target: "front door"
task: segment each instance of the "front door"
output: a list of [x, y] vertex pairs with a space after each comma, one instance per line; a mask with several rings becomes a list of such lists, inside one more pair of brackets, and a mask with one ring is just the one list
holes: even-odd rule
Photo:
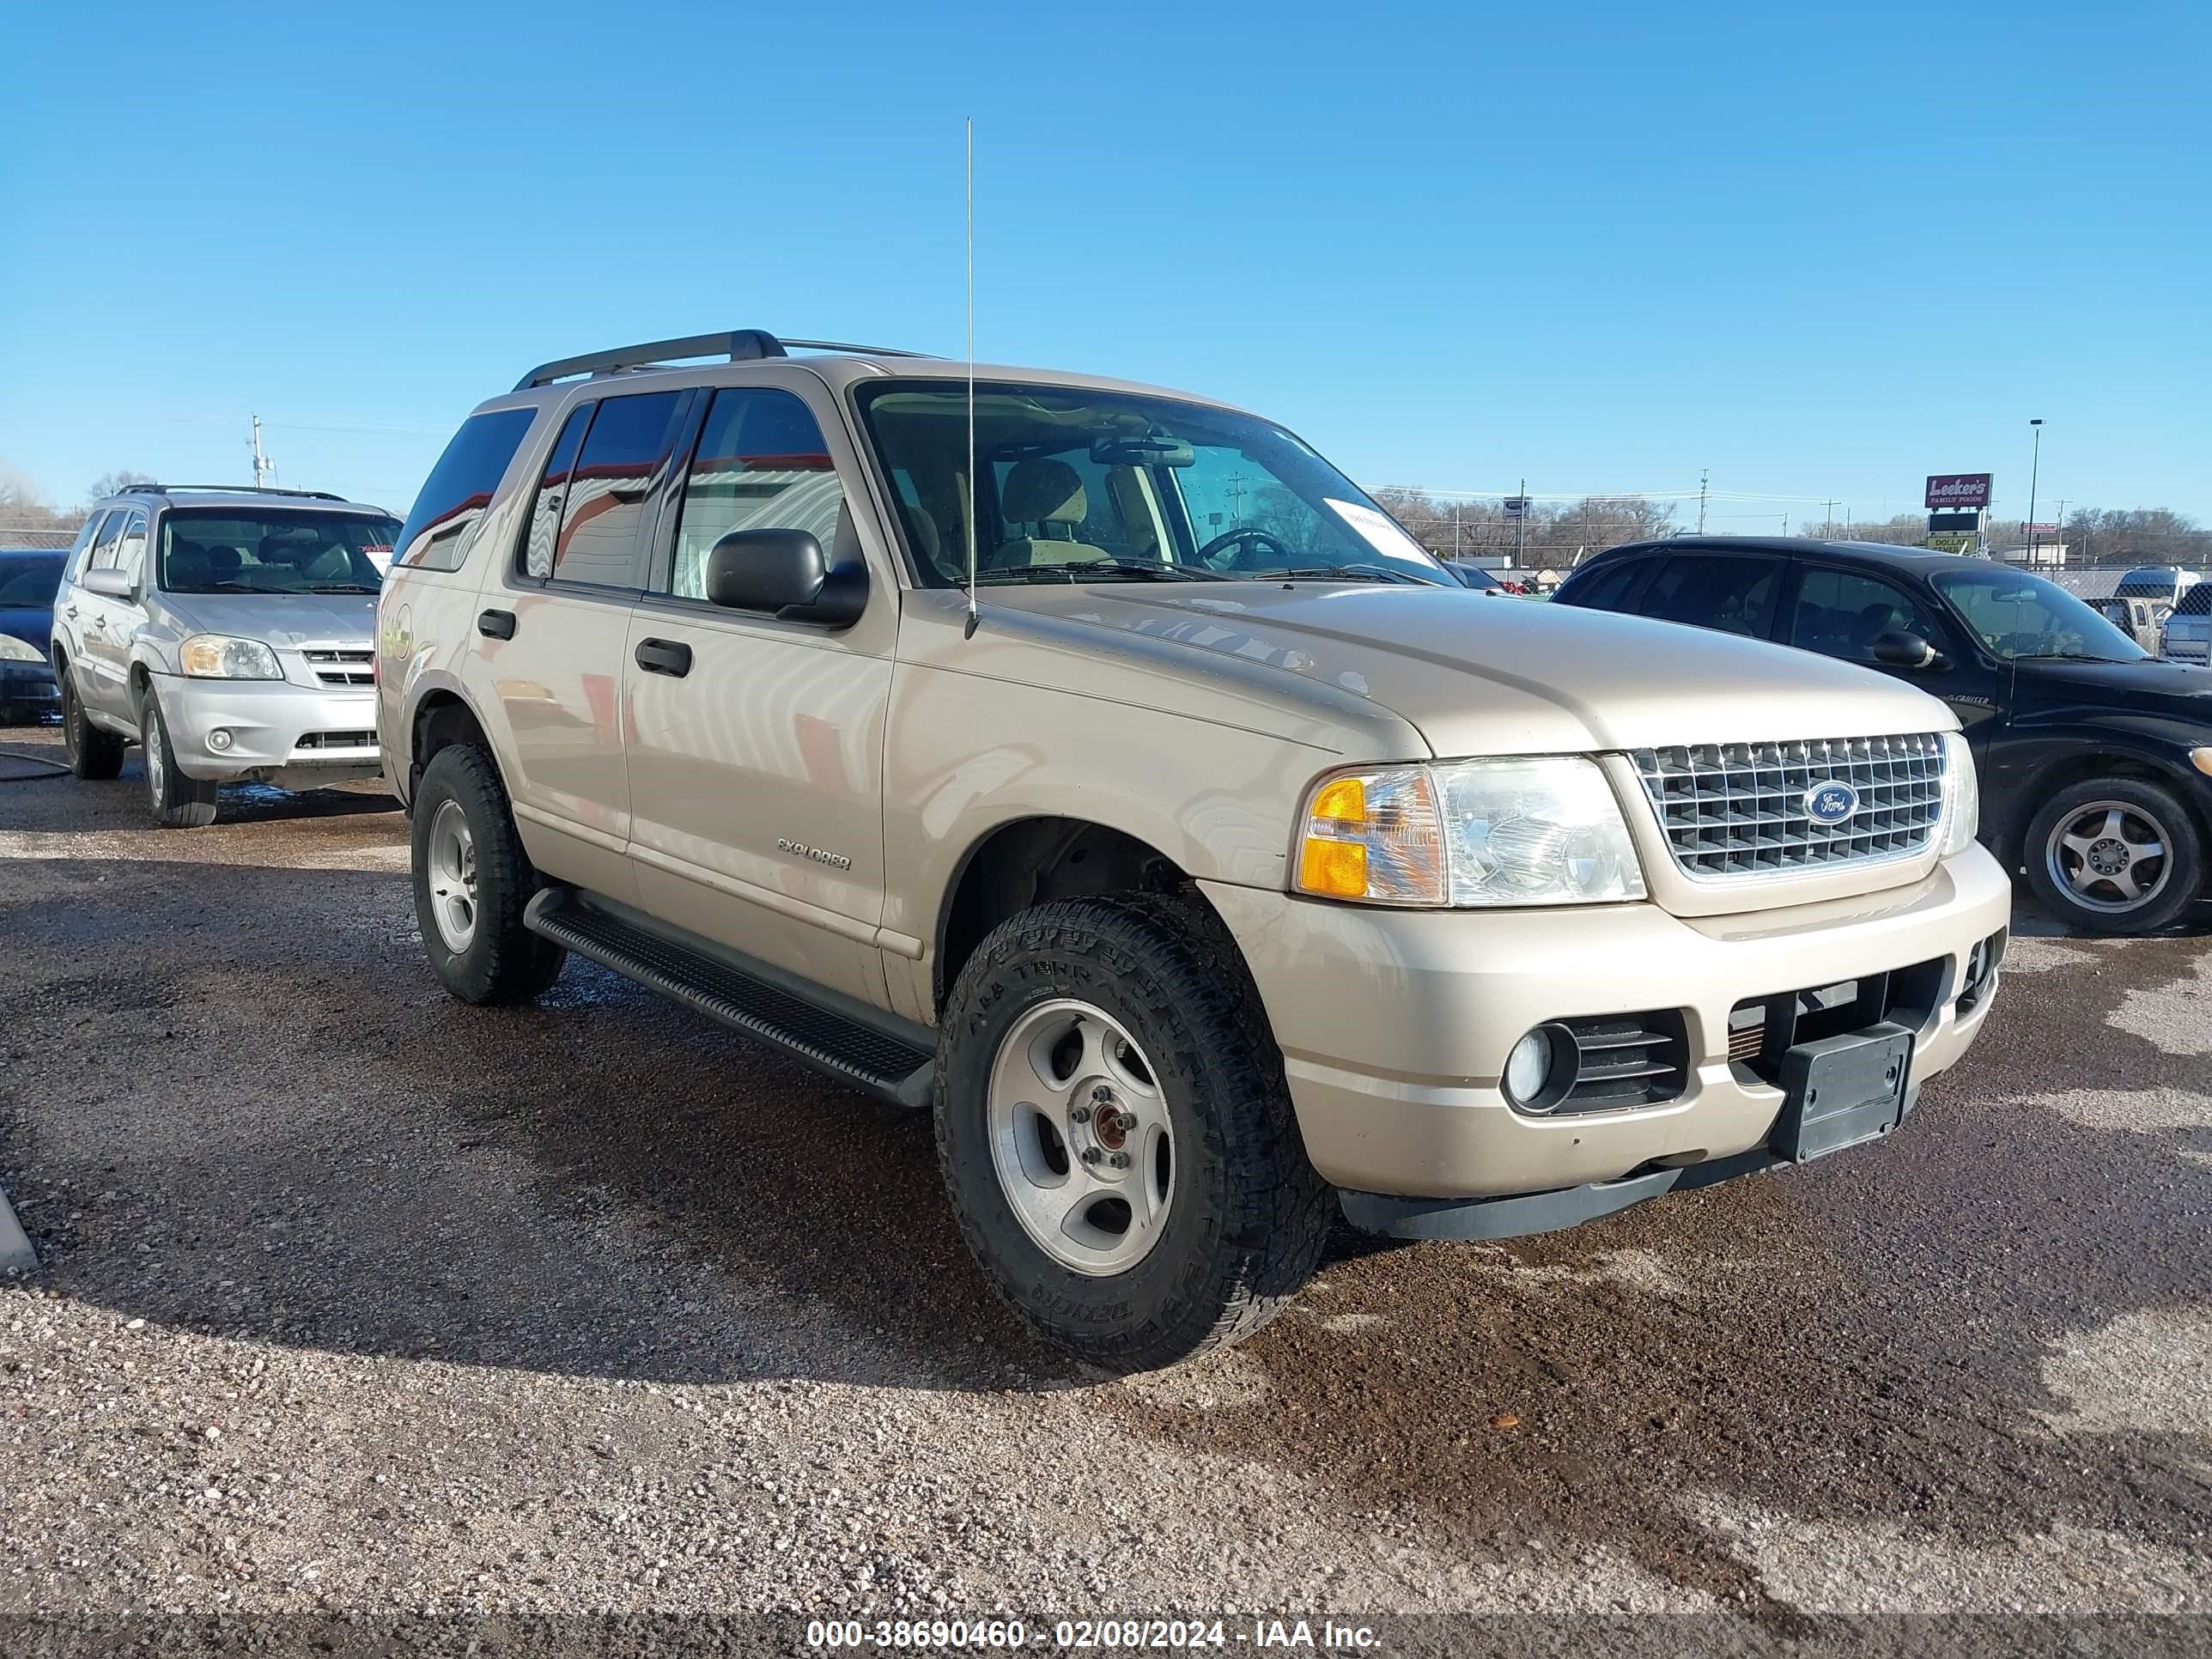
[[[1998, 671], [1988, 665], [1931, 598], [1921, 597], [1899, 583], [1863, 569], [1821, 565], [1804, 566], [1791, 615], [1789, 643], [1888, 674], [1942, 700], [1957, 714], [1980, 769], [1984, 770], [1990, 743], [2002, 725], [2004, 689]], [[1882, 634], [1909, 633], [1923, 638], [1942, 655], [1939, 666], [1905, 669], [1876, 660], [1873, 646]]]
[[634, 864], [646, 908], [662, 919], [866, 1000], [883, 1000], [882, 964], [874, 940], [884, 909], [882, 761], [897, 621], [896, 589], [877, 571], [862, 619], [842, 630], [714, 606], [705, 600], [706, 562], [717, 539], [736, 529], [785, 528], [811, 532], [833, 561], [860, 557], [839, 463], [802, 386], [762, 386], [757, 375], [745, 386], [714, 389], [680, 478], [665, 506], [648, 591], [632, 611], [626, 675]]
[[129, 597], [112, 598], [82, 591], [78, 602], [88, 613], [81, 617], [82, 648], [89, 674], [79, 681], [89, 705], [136, 731], [138, 719], [129, 690], [129, 653], [145, 618], [143, 596], [148, 518], [142, 509], [117, 514], [94, 550], [88, 568], [114, 571], [132, 584]]

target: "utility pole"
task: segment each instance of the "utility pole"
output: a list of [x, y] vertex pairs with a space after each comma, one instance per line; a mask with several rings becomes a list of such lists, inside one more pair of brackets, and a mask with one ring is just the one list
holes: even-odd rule
[[1701, 536], [1705, 533], [1706, 526], [1709, 469], [1701, 469], [1698, 528], [1698, 533]]
[[1780, 516], [1780, 535], [1786, 539], [1790, 534], [1789, 518], [1786, 514]]
[[1824, 534], [1826, 538], [1832, 539], [1834, 529], [1834, 509], [1838, 503], [1836, 500], [1832, 498], [1824, 502], [1825, 513]]
[[2030, 503], [2026, 526], [2026, 562], [2032, 568], [2035, 562], [2034, 552], [2036, 543], [2034, 522], [2036, 491], [2039, 476], [2039, 452], [2040, 433], [2044, 422], [2039, 416], [2029, 421], [2034, 437], [2034, 446], [2032, 468]]
[[2056, 526], [2055, 541], [2058, 549], [2057, 557], [2063, 562], [2064, 559], [2063, 539], [2066, 498], [2059, 498]]
[[1525, 568], [1524, 550], [1525, 540], [1525, 524], [1528, 503], [1525, 475], [1519, 481], [1520, 513], [1516, 520], [1515, 566], [1516, 571]]
[[1456, 499], [1454, 503], [1454, 556], [1456, 560], [1462, 556], [1462, 505]]
[[264, 452], [261, 439], [262, 424], [257, 413], [252, 416], [252, 437], [250, 446], [253, 471], [253, 484], [258, 489], [264, 487], [275, 471], [273, 462]]

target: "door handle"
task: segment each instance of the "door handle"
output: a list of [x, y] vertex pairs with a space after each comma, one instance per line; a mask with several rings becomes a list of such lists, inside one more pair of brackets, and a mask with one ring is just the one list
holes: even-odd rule
[[64, 615], [74, 620], [78, 615], [78, 607], [73, 603], [64, 607]]
[[646, 671], [680, 678], [689, 674], [692, 662], [692, 647], [684, 643], [647, 637], [638, 641], [634, 654], [638, 666]]
[[516, 629], [516, 617], [512, 611], [497, 609], [487, 609], [480, 612], [477, 623], [477, 631], [484, 637], [510, 641], [514, 635]]

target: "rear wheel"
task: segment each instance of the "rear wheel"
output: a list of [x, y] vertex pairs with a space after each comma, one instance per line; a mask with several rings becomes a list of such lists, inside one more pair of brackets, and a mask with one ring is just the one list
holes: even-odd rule
[[218, 785], [214, 781], [190, 777], [178, 766], [156, 695], [149, 685], [141, 692], [138, 708], [142, 750], [149, 807], [158, 824], [166, 828], [198, 828], [210, 825], [216, 815]]
[[1006, 921], [976, 949], [951, 994], [943, 1027], [935, 1108], [940, 1164], [955, 1212], [975, 1258], [1013, 1309], [1045, 1337], [1089, 1363], [1124, 1372], [1163, 1367], [1241, 1340], [1289, 1304], [1317, 1265], [1335, 1212], [1333, 1192], [1306, 1160], [1278, 1052], [1236, 946], [1207, 909], [1185, 899], [1133, 896], [1050, 902]]
[[126, 745], [125, 740], [90, 723], [74, 687], [71, 672], [64, 665], [60, 672], [61, 708], [65, 751], [73, 776], [88, 781], [110, 781], [119, 775]]
[[2059, 918], [2083, 932], [2139, 935], [2172, 922], [2197, 898], [2204, 884], [2203, 839], [2187, 808], [2168, 789], [2142, 779], [2112, 777], [2090, 780], [2060, 791], [2033, 817], [2026, 836], [2027, 874], [2039, 900]]
[[449, 994], [464, 1001], [478, 1004], [527, 1001], [544, 991], [560, 974], [566, 952], [523, 926], [524, 911], [541, 884], [514, 824], [504, 787], [487, 752], [473, 744], [452, 744], [436, 752], [425, 771], [413, 805], [411, 859], [418, 923], [431, 967]]

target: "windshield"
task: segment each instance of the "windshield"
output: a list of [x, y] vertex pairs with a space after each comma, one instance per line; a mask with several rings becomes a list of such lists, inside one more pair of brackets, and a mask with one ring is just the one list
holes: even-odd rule
[[47, 609], [52, 607], [59, 586], [65, 556], [58, 553], [25, 557], [0, 556], [0, 606]]
[[[1459, 586], [1358, 487], [1285, 430], [1245, 415], [1172, 399], [1087, 389], [988, 382], [975, 388], [977, 580], [984, 584], [1129, 579], [1215, 580], [1296, 574]], [[893, 380], [868, 385], [860, 394], [862, 415], [896, 495], [908, 542], [925, 585], [951, 587], [965, 582], [969, 404], [964, 382]]]
[[1934, 584], [1964, 622], [2000, 659], [2069, 658], [2111, 661], [2136, 661], [2149, 654], [2087, 603], [2040, 576], [1996, 568], [1936, 575]]
[[163, 516], [158, 568], [159, 587], [171, 593], [376, 593], [383, 578], [371, 552], [388, 557], [401, 526], [389, 516], [295, 509], [256, 509], [248, 515], [229, 509], [173, 509]]

